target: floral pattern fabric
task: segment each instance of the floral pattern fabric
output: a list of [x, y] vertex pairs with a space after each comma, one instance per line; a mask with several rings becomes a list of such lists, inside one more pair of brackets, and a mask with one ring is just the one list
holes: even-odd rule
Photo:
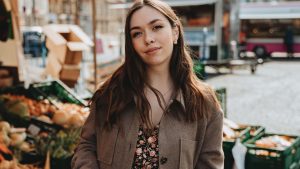
[[152, 132], [149, 133], [144, 130], [143, 126], [139, 126], [138, 139], [135, 154], [133, 163], [132, 168], [133, 169], [158, 169], [159, 167], [159, 153], [158, 138], [159, 126], [157, 125]]

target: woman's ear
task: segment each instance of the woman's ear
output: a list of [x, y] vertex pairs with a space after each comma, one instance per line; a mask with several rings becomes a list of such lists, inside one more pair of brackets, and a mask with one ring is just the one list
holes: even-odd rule
[[179, 35], [179, 30], [177, 25], [175, 26], [174, 26], [172, 30], [173, 34], [173, 43], [176, 44], [177, 44], [178, 39]]

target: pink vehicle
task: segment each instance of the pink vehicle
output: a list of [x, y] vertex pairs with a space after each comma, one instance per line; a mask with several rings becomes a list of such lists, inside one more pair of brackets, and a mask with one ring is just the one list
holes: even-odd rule
[[[286, 56], [287, 50], [287, 48], [285, 44], [283, 38], [248, 38], [246, 41], [246, 50], [248, 51], [252, 51], [258, 56], [264, 57], [265, 56], [269, 56], [273, 57], [280, 56]], [[300, 36], [299, 38], [295, 38], [293, 46], [293, 49], [294, 57], [296, 53], [300, 53]], [[280, 53], [285, 53], [281, 55], [280, 54]], [[276, 53], [278, 54], [280, 55], [276, 55]]]
[[244, 51], [251, 51], [255, 53], [257, 57], [265, 57], [269, 56], [274, 57], [279, 56], [283, 57], [288, 56], [287, 53], [294, 53], [289, 56], [299, 56], [300, 52], [300, 2], [294, 1], [281, 1], [277, 2], [263, 2], [241, 3], [240, 6], [240, 16], [239, 14], [241, 25], [240, 30], [240, 34], [245, 35], [239, 39], [244, 46]]

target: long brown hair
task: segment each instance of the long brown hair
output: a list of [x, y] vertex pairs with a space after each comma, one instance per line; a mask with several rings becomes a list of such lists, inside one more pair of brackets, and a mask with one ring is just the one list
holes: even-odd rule
[[[183, 111], [173, 111], [174, 116], [178, 117], [177, 113], [179, 112], [181, 117], [187, 122], [191, 122], [199, 119], [205, 116], [208, 117], [211, 111], [217, 111], [220, 107], [213, 90], [205, 84], [199, 80], [193, 72], [193, 64], [189, 50], [185, 44], [184, 41], [182, 25], [179, 19], [169, 5], [164, 2], [157, 0], [141, 0], [134, 3], [127, 14], [125, 26], [125, 61], [123, 65], [115, 71], [111, 77], [97, 90], [92, 99], [92, 102], [96, 102], [97, 106], [105, 113], [105, 123], [110, 126], [118, 122], [121, 114], [128, 105], [135, 101], [135, 105], [140, 118], [145, 125], [149, 128], [153, 128], [149, 115], [151, 109], [148, 101], [146, 98], [144, 91], [147, 79], [146, 74], [145, 64], [138, 55], [133, 46], [130, 34], [130, 23], [132, 15], [138, 10], [145, 6], [150, 6], [163, 14], [168, 20], [173, 27], [178, 27], [179, 33], [177, 44], [174, 47], [170, 62], [170, 72], [174, 85], [174, 89], [178, 95], [180, 89], [182, 92], [183, 98], [185, 105]], [[96, 112], [96, 121], [100, 121], [103, 116]], [[157, 91], [154, 91], [160, 103], [160, 99], [157, 94]]]

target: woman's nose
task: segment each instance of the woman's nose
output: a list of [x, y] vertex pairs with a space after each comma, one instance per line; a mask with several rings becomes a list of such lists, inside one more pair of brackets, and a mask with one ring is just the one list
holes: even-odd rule
[[145, 44], [148, 45], [149, 45], [155, 42], [155, 39], [152, 33], [150, 32], [145, 32]]

